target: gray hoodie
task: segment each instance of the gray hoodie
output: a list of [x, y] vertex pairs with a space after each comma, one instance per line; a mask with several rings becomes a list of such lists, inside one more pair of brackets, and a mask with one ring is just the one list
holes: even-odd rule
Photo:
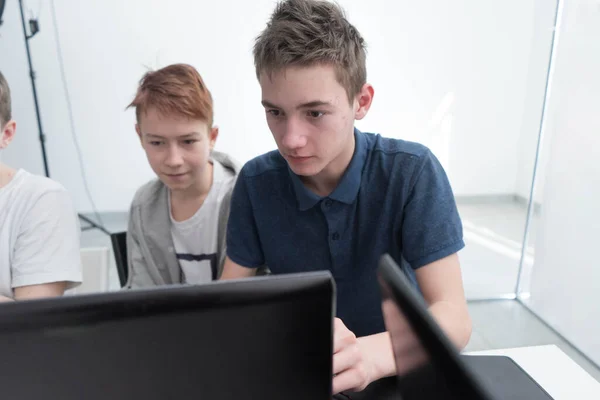
[[[134, 197], [130, 210], [127, 237], [128, 269], [128, 281], [125, 288], [139, 288], [182, 283], [182, 275], [179, 263], [176, 257], [175, 249], [171, 232], [171, 224], [168, 195], [170, 191], [160, 180], [156, 179], [139, 188]], [[224, 167], [223, 170], [232, 178], [227, 180], [228, 191], [223, 200], [218, 219], [218, 278], [221, 274], [226, 255], [226, 235], [231, 195], [241, 166], [233, 159], [224, 153], [213, 151], [211, 155], [212, 162], [218, 162]]]

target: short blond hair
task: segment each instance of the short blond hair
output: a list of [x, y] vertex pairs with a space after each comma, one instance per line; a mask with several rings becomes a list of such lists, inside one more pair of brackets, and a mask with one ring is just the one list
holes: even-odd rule
[[345, 89], [350, 103], [366, 82], [366, 43], [354, 26], [347, 21], [344, 11], [338, 4], [321, 0], [287, 0], [278, 3], [266, 27], [256, 39], [253, 51], [257, 78], [264, 72], [268, 75], [292, 66], [332, 65], [335, 69], [337, 80]]

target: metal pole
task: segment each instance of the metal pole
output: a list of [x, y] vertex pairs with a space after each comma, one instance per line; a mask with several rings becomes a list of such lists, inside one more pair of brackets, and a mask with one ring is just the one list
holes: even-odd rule
[[[29, 40], [38, 32], [28, 35], [27, 30], [24, 10], [23, 5], [23, 0], [19, 0], [20, 9], [23, 31], [25, 39], [25, 43], [31, 81], [38, 128], [44, 166], [45, 176], [49, 178], [50, 174], [48, 164], [45, 142], [46, 138], [43, 132], [38, 100], [37, 90], [35, 82], [35, 73], [33, 69], [31, 54], [29, 44]], [[82, 228], [82, 230], [94, 229], [98, 229], [108, 235], [111, 235], [109, 231], [99, 224], [80, 214], [77, 214], [79, 218], [89, 224], [91, 226]]]
[[43, 131], [38, 101], [37, 91], [35, 81], [35, 73], [33, 70], [32, 62], [29, 44], [29, 40], [34, 36], [27, 34], [25, 17], [23, 5], [23, 1], [19, 0], [22, 24], [25, 41], [27, 55], [34, 101], [39, 134], [39, 139], [41, 143], [42, 154], [45, 174], [46, 177], [50, 177], [45, 144], [45, 136]]

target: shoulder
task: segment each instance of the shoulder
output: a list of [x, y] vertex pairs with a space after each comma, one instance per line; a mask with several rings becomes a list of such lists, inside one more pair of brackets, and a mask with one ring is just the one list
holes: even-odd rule
[[[70, 194], [63, 185], [49, 178], [37, 175], [21, 170], [19, 173], [14, 200], [18, 207], [14, 209], [16, 213], [14, 217], [16, 221], [20, 221], [18, 227], [21, 232], [25, 232], [29, 230], [37, 230], [42, 224], [51, 223], [55, 228], [62, 225], [66, 226], [76, 223], [76, 211], [73, 200]], [[49, 232], [56, 237], [56, 232]]]
[[266, 174], [279, 173], [287, 170], [287, 164], [285, 160], [281, 155], [278, 150], [275, 150], [256, 157], [247, 162], [242, 169], [239, 176], [245, 179], [256, 179]]
[[287, 163], [277, 150], [275, 150], [253, 158], [245, 164], [240, 172], [231, 198], [234, 203], [243, 202], [248, 199], [254, 204], [268, 207], [283, 196], [289, 195], [292, 183], [288, 168]]
[[223, 168], [225, 174], [229, 176], [237, 176], [241, 168], [241, 164], [232, 156], [226, 153], [214, 150], [211, 153], [211, 159], [219, 163]]
[[217, 203], [229, 203], [238, 178], [238, 174], [227, 174], [224, 176], [220, 176], [218, 180], [215, 175], [211, 191], [215, 191], [214, 198]]
[[426, 175], [431, 175], [440, 176], [444, 173], [443, 168], [436, 157], [427, 146], [419, 143], [393, 138], [388, 138], [373, 134], [366, 133], [365, 136], [367, 140], [369, 151], [367, 169], [367, 173], [370, 181], [384, 180], [400, 186], [412, 187], [415, 182]]
[[437, 163], [438, 161], [428, 147], [420, 143], [399, 139], [384, 137], [378, 134], [364, 133], [369, 153], [369, 167], [374, 169], [383, 168], [389, 171], [396, 170], [404, 175], [416, 173], [422, 169], [425, 165], [432, 162]]
[[164, 184], [163, 184], [159, 179], [155, 178], [145, 184], [138, 189], [135, 194], [132, 203], [132, 207], [139, 207], [154, 201], [161, 195], [166, 188]]
[[21, 177], [20, 176], [21, 181], [19, 185], [18, 195], [22, 200], [23, 202], [37, 205], [41, 204], [49, 206], [54, 205], [57, 203], [63, 203], [67, 202], [72, 208], [72, 199], [66, 188], [58, 182], [46, 177], [33, 174], [26, 171], [20, 171]]
[[22, 170], [18, 173], [22, 174], [21, 178], [20, 189], [23, 193], [34, 194], [44, 194], [50, 192], [67, 192], [64, 186], [58, 182], [46, 177], [29, 173], [29, 172]]
[[417, 159], [427, 158], [431, 152], [429, 148], [422, 144], [405, 140], [385, 137], [378, 134], [364, 133], [367, 140], [368, 146], [374, 156], [389, 158], [400, 158], [404, 157], [408, 158]]

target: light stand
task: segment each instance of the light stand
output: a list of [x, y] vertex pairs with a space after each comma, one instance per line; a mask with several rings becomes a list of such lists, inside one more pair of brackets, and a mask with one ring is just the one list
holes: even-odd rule
[[2, 17], [5, 6], [6, 1], [4, 0], [0, 0], [0, 26], [1, 26], [3, 22]]
[[[25, 43], [31, 81], [38, 128], [39, 138], [41, 145], [45, 176], [50, 178], [45, 142], [46, 140], [42, 126], [41, 116], [39, 106], [35, 78], [35, 73], [33, 69], [30, 49], [29, 44], [29, 40], [35, 36], [39, 31], [38, 21], [30, 18], [29, 23], [31, 34], [28, 35], [27, 31], [23, 4], [23, 0], [19, 0], [20, 9], [23, 31], [25, 39]], [[108, 235], [111, 233], [102, 226], [79, 213], [77, 217], [90, 225], [88, 226], [82, 227], [82, 230], [97, 229]]]

